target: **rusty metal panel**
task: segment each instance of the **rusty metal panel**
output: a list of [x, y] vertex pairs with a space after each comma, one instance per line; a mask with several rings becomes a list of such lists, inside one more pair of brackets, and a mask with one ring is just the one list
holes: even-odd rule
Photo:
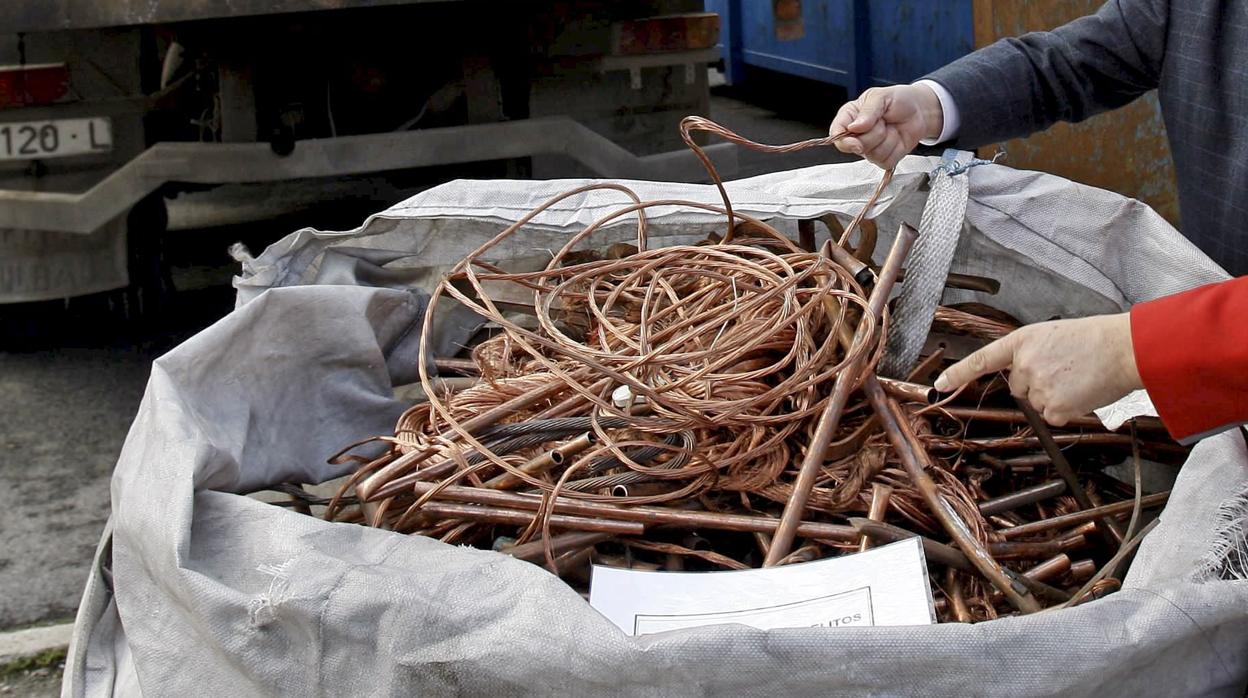
[[8, 33], [50, 31], [166, 23], [220, 18], [396, 5], [444, 2], [449, 0], [3, 0], [0, 4], [0, 26]]
[[[1155, 91], [1121, 109], [1099, 115], [1079, 124], [1058, 124], [1045, 132], [1005, 143], [1009, 164], [1014, 167], [1045, 171], [1083, 183], [1114, 191], [1144, 201], [1177, 227], [1179, 218], [1177, 192], [1173, 165]], [[1053, 28], [1098, 9], [1103, 0], [1064, 0], [1060, 2], [1037, 2], [1026, 0], [975, 0], [974, 17], [976, 46], [982, 47], [1004, 37]]]

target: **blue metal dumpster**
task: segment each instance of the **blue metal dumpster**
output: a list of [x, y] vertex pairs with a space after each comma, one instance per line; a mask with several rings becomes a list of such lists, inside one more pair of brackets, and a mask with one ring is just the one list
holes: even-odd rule
[[871, 86], [909, 82], [975, 49], [972, 0], [705, 0], [705, 10], [721, 15], [721, 46], [727, 83], [739, 84], [746, 80], [747, 67], [756, 67], [842, 86], [853, 96]]

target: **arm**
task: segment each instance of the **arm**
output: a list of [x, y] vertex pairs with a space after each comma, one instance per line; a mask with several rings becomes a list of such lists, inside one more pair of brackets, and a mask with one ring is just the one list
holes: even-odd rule
[[1104, 111], [1122, 106], [1159, 85], [1166, 44], [1169, 0], [1109, 0], [1095, 14], [1080, 18], [1049, 32], [1037, 32], [1002, 40], [962, 58], [926, 77], [948, 89], [962, 117], [957, 146], [968, 148], [1029, 134], [1046, 128], [1059, 121], [1080, 121]]
[[1139, 304], [1129, 313], [1041, 323], [1026, 326], [972, 354], [943, 373], [935, 384], [940, 391], [952, 390], [984, 374], [1010, 368], [1010, 391], [1017, 397], [1027, 399], [1056, 426], [1116, 400], [1135, 389], [1146, 388], [1172, 436], [1181, 441], [1190, 441], [1248, 420], [1248, 276]]
[[1039, 131], [1060, 120], [1077, 121], [1127, 103], [1158, 85], [1164, 58], [1170, 0], [1109, 0], [1096, 14], [1075, 20], [1051, 32], [1038, 32], [1000, 41], [960, 59], [913, 84], [871, 89], [840, 108], [829, 129], [832, 134], [849, 134], [836, 144], [844, 152], [862, 155], [882, 168], [891, 168], [921, 141], [932, 144], [957, 136], [956, 146], [967, 149]]

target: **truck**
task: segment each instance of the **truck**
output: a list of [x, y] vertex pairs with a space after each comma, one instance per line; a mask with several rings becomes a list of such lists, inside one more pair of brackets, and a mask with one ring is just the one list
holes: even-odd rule
[[[718, 60], [718, 18], [697, 0], [179, 0], [10, 0], [0, 5], [0, 305], [139, 288], [138, 304], [167, 287], [162, 258], [171, 198], [227, 185], [278, 183], [317, 190], [329, 180], [370, 175], [417, 183], [456, 176], [505, 177], [592, 176], [693, 181], [704, 178], [703, 168], [678, 139], [679, 118], [708, 110], [707, 64]], [[717, 144], [707, 150], [723, 173], [732, 173], [736, 157], [731, 145]]]

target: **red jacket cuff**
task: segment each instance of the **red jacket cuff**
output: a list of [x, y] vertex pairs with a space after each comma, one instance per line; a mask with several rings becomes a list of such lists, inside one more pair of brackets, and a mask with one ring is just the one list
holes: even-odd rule
[[1130, 312], [1133, 347], [1139, 374], [1161, 418], [1175, 439], [1189, 441], [1248, 420], [1248, 276], [1226, 282], [1204, 286], [1193, 290], [1136, 305]]

